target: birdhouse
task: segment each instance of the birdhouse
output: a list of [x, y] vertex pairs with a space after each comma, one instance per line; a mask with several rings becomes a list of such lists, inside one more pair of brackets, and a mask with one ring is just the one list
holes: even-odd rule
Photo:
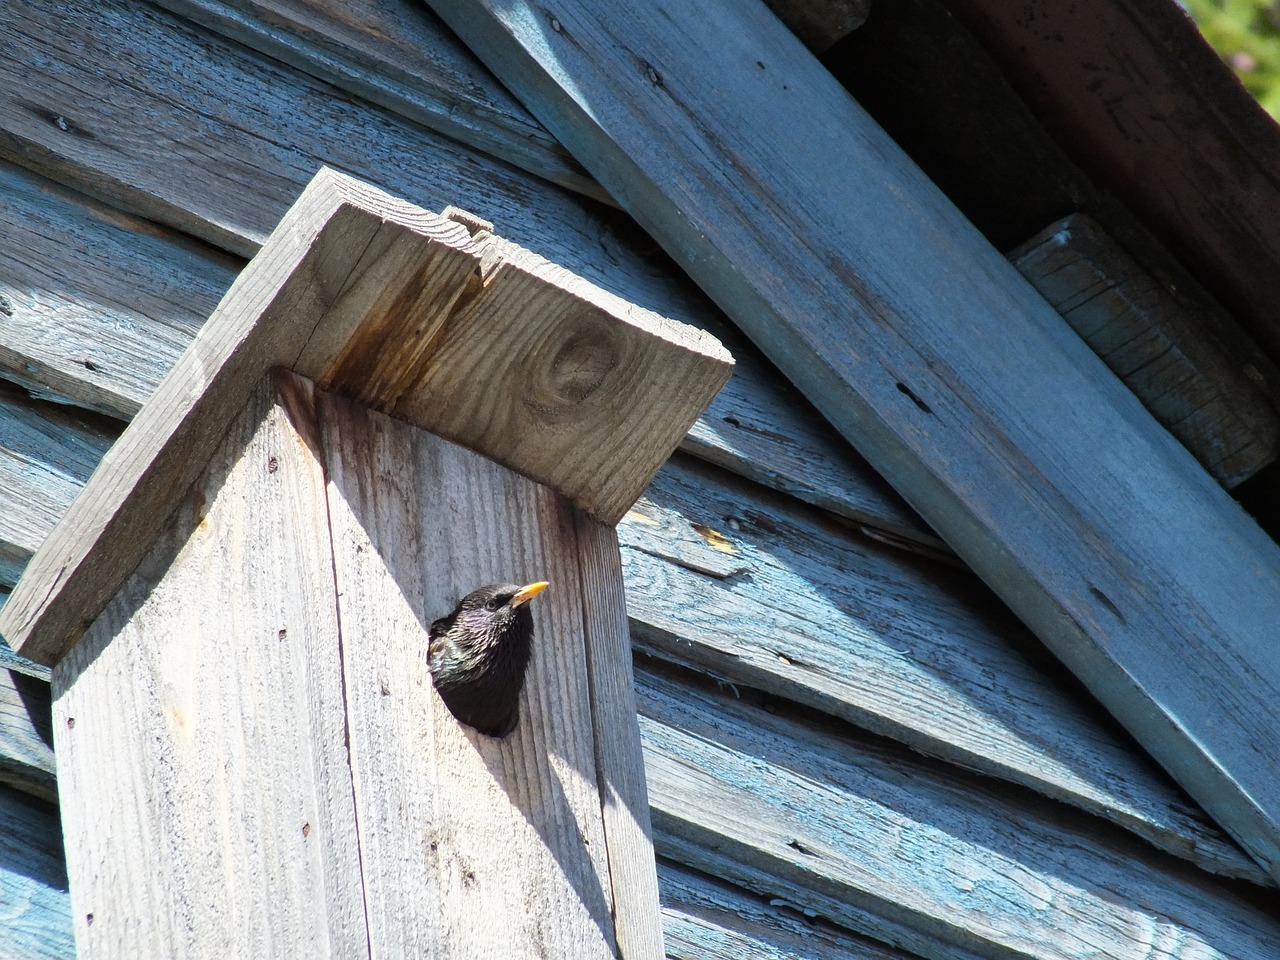
[[[22, 654], [52, 666], [58, 774], [77, 946], [80, 957], [356, 956], [658, 958], [663, 950], [619, 558], [613, 527], [730, 374], [732, 360], [715, 339], [623, 301], [494, 234], [488, 224], [455, 211], [439, 217], [333, 172], [322, 170], [276, 229], [39, 551], [0, 615], [0, 630]], [[444, 702], [427, 662], [432, 627], [479, 586], [551, 584], [520, 609], [532, 631], [530, 667], [516, 687], [515, 729], [480, 731]]]

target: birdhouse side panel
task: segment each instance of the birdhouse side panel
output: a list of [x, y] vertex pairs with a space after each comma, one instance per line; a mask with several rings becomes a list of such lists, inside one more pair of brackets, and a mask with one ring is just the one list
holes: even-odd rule
[[335, 599], [322, 468], [315, 449], [305, 381], [278, 374], [260, 384], [189, 495], [183, 498], [146, 558], [53, 674], [56, 753], [78, 957], [87, 958], [268, 956], [309, 958], [367, 954], [351, 780], [346, 761]]

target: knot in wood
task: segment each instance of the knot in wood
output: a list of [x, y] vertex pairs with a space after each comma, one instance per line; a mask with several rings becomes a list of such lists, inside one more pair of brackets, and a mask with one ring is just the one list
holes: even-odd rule
[[615, 340], [603, 332], [581, 327], [565, 338], [548, 344], [546, 349], [532, 356], [526, 379], [524, 395], [525, 403], [546, 419], [570, 416], [597, 394], [619, 364], [620, 360]]

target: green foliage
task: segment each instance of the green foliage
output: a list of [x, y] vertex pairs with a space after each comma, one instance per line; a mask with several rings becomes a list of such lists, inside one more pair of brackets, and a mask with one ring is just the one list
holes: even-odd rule
[[1280, 0], [1182, 0], [1207, 40], [1230, 65], [1250, 91], [1273, 116], [1280, 118]]

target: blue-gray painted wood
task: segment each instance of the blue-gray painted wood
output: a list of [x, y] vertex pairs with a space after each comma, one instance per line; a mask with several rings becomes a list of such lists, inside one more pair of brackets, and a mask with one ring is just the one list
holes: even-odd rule
[[736, 683], [753, 686], [813, 707], [961, 766], [1025, 786], [1119, 825], [1161, 848], [1211, 871], [1268, 884], [1270, 878], [1205, 816], [1167, 776], [1129, 741], [1076, 685], [1062, 682], [1062, 669], [1024, 627], [1005, 612], [971, 573], [909, 557], [841, 529], [824, 519], [687, 458], [675, 458], [660, 471], [641, 502], [619, 527], [633, 636], [641, 650]]
[[[13, 652], [4, 638], [0, 636], [0, 669], [22, 674], [48, 683], [51, 675], [50, 669], [44, 665], [38, 664]], [[9, 598], [10, 592], [6, 586], [0, 585], [0, 609]]]
[[239, 271], [241, 262], [184, 240], [174, 233], [68, 190], [51, 181], [8, 163], [0, 163], [0, 356], [0, 374], [34, 393], [123, 419], [131, 418], [175, 361]]
[[[740, 683], [758, 686], [906, 742], [917, 749], [1034, 789], [1120, 824], [1156, 845], [1213, 871], [1265, 883], [1269, 879], [1140, 754], [1113, 733], [1075, 690], [1061, 688], [1037, 643], [967, 575], [949, 567], [919, 561], [848, 532], [689, 458], [670, 461], [619, 528], [633, 630], [642, 648]], [[27, 453], [44, 474], [65, 478], [64, 488], [44, 483], [21, 489], [53, 514], [65, 509], [92, 463], [74, 458], [84, 447], [71, 419], [45, 419], [70, 431], [38, 433], [49, 445], [32, 444]], [[0, 456], [0, 482], [7, 464], [22, 463]]]
[[[734, 378], [687, 437], [687, 448], [777, 488], [931, 550], [941, 545], [934, 534], [819, 415], [765, 363], [688, 282], [651, 255], [629, 219], [462, 148], [399, 117], [358, 101], [142, 3], [126, 0], [60, 5], [44, 0], [23, 0], [0, 7], [0, 22], [27, 46], [52, 51], [35, 64], [0, 61], [0, 83], [23, 94], [49, 116], [0, 104], [0, 153], [169, 228], [164, 229], [48, 187], [47, 182], [10, 170], [0, 181], [0, 220], [6, 231], [0, 291], [12, 304], [12, 318], [0, 326], [0, 365], [13, 380], [117, 416], [132, 416], [244, 264], [173, 236], [173, 227], [250, 256], [323, 161], [435, 210], [453, 203], [494, 220], [500, 232], [626, 299], [718, 335], [741, 361]], [[83, 137], [64, 132], [50, 116], [72, 117]], [[155, 49], [166, 50], [166, 70], [149, 67]], [[217, 164], [209, 165], [205, 142], [220, 144]], [[50, 320], [57, 317], [62, 336], [49, 342]], [[116, 90], [109, 108], [97, 90]], [[5, 343], [12, 343], [13, 362], [5, 365]]]
[[670, 861], [660, 860], [658, 866], [662, 901], [666, 956], [672, 960], [912, 960], [909, 955], [884, 944], [855, 935], [805, 914], [777, 898], [770, 899], [754, 895]]
[[52, 737], [50, 695], [48, 682], [0, 666], [0, 784], [6, 784], [50, 802], [57, 800]]
[[[234, 174], [221, 181], [216, 178], [227, 176], [227, 167], [203, 171], [199, 166], [200, 152], [175, 132], [185, 127], [191, 129], [202, 124], [216, 126], [219, 121], [212, 119], [214, 111], [208, 110], [204, 98], [207, 85], [197, 82], [184, 87], [179, 77], [190, 75], [208, 80], [207, 74], [199, 69], [200, 56], [189, 62], [183, 62], [184, 50], [188, 55], [193, 47], [189, 41], [182, 38], [198, 34], [175, 32], [173, 75], [156, 82], [186, 98], [196, 107], [190, 114], [164, 106], [162, 96], [160, 106], [149, 114], [144, 112], [133, 117], [132, 131], [143, 138], [152, 133], [158, 134], [165, 129], [171, 130], [166, 142], [169, 159], [155, 159], [144, 176], [154, 178], [173, 178], [170, 185], [161, 187], [149, 196], [161, 195], [165, 198], [164, 203], [147, 202], [163, 216], [165, 203], [172, 203], [175, 210], [184, 200], [181, 190], [184, 186], [191, 198], [185, 210], [174, 215], [188, 216], [199, 203], [222, 199], [216, 196], [218, 190], [229, 189], [232, 184], [243, 190], [249, 188], [257, 189], [260, 185], [250, 173], [254, 166], [252, 162], [233, 167]], [[304, 115], [289, 116], [288, 105], [293, 95], [300, 91], [304, 92], [303, 100], [307, 99], [307, 84], [299, 84], [289, 73], [255, 59], [217, 79], [229, 93], [233, 101], [243, 104], [253, 102], [255, 98], [265, 106], [253, 114], [260, 129], [269, 129], [270, 138], [279, 144], [285, 144], [289, 150], [306, 151], [312, 132], [311, 121]], [[97, 192], [111, 192], [114, 188], [111, 150], [95, 153], [73, 143], [67, 147], [67, 141], [71, 140], [52, 118], [47, 118], [47, 123], [41, 131], [44, 137], [21, 141], [16, 148], [14, 138], [5, 135], [0, 137], [6, 143], [1, 149], [23, 157], [28, 162], [41, 162], [44, 157], [53, 156], [56, 160], [46, 168], [60, 170], [71, 179]], [[739, 410], [727, 411], [728, 415], [743, 424], [741, 432], [738, 424], [723, 420], [722, 425], [712, 424], [723, 430], [732, 445], [739, 432], [749, 440], [757, 436], [765, 451], [773, 440], [768, 435], [774, 428], [769, 419], [771, 415], [767, 396], [752, 401], [752, 409], [758, 411], [758, 419], [749, 421], [741, 419]], [[805, 484], [810, 486], [809, 496], [820, 501], [820, 496], [814, 497], [810, 474], [823, 465], [834, 462], [834, 457], [824, 457], [820, 449], [811, 463], [794, 478], [768, 476], [770, 462], [767, 453], [754, 455], [747, 468], [757, 471], [758, 478], [787, 491], [787, 483], [796, 484], [798, 496], [806, 496]], [[140, 220], [123, 216], [99, 205], [84, 219], [88, 223], [98, 220], [103, 227], [124, 227], [124, 243], [128, 243], [127, 231], [136, 231], [139, 237], [144, 238], [151, 227]], [[115, 37], [106, 27], [96, 40], [100, 44], [104, 43], [106, 38], [112, 38], [124, 44], [131, 35], [130, 27], [145, 26], [149, 15], [144, 7], [119, 6], [115, 8], [122, 20], [117, 23], [121, 33]], [[107, 58], [127, 61], [133, 56], [137, 62], [145, 62], [146, 44], [167, 46], [165, 31], [161, 29], [148, 34], [143, 30], [144, 43], [134, 47], [123, 47], [114, 51], [114, 56]], [[72, 104], [80, 104], [87, 94], [77, 94], [73, 83], [59, 88], [59, 96], [50, 99], [50, 104], [61, 104], [73, 121], [81, 112], [78, 107], [73, 109]], [[410, 143], [412, 138], [401, 134], [388, 137], [375, 110], [367, 135], [375, 140], [388, 139], [394, 142]], [[268, 162], [271, 158], [264, 154], [254, 158], [262, 162], [260, 168], [264, 172], [263, 183], [274, 185], [279, 182], [282, 166]], [[111, 77], [101, 69], [94, 75], [94, 67], [85, 62], [80, 66], [82, 78], [91, 76], [90, 89], [96, 83], [98, 89], [106, 89]], [[197, 211], [195, 218], [204, 217], [211, 209], [215, 213], [207, 219], [209, 226], [202, 235], [216, 235], [218, 223], [226, 223], [228, 218], [219, 219], [215, 203], [211, 203], [201, 212]], [[147, 284], [150, 273], [144, 259], [138, 262], [128, 280], [143, 288]], [[617, 268], [626, 271], [632, 269], [629, 265], [641, 261], [633, 259], [633, 253], [624, 253]], [[132, 83], [144, 85], [149, 82], [145, 69], [129, 76]], [[797, 446], [795, 438], [785, 437], [783, 441], [772, 449], [785, 451]], [[114, 138], [115, 125], [105, 121], [100, 128], [105, 136]], [[355, 128], [362, 113], [353, 108], [349, 113], [351, 129]], [[602, 234], [606, 239], [606, 245], [622, 243], [602, 228]], [[87, 262], [75, 268], [77, 279], [91, 268]], [[73, 15], [66, 26], [74, 39], [77, 20]], [[289, 122], [272, 126], [271, 116], [290, 117]], [[423, 150], [429, 161], [435, 157], [431, 152], [430, 140], [426, 139]], [[784, 398], [781, 404], [791, 410], [795, 403], [784, 394], [775, 394]], [[502, 201], [507, 204], [519, 204], [517, 194], [513, 193]], [[140, 18], [138, 22], [130, 21], [121, 10], [133, 11], [132, 15]], [[16, 8], [6, 7], [0, 14], [0, 19], [6, 18]], [[279, 101], [271, 101], [270, 96], [273, 89], [279, 91]], [[669, 835], [665, 842], [672, 848], [678, 841]], [[200, 55], [217, 57], [221, 48]], [[698, 848], [701, 856], [710, 856], [704, 845]], [[0, 108], [0, 127], [5, 127], [3, 108]], [[54, 196], [46, 192], [45, 197], [48, 203], [54, 203]], [[52, 8], [45, 7], [45, 16], [53, 17]], [[799, 443], [799, 454], [807, 455], [803, 444]], [[7, 198], [7, 194], [0, 190], [0, 204]], [[23, 69], [43, 69], [25, 63]], [[153, 120], [157, 127], [153, 130], [145, 125]], [[791, 895], [802, 891], [793, 889], [788, 896], [794, 901], [796, 897]], [[117, 142], [127, 144], [127, 136], [121, 136]], [[815, 894], [814, 904], [821, 902], [821, 894]], [[85, 106], [90, 114], [95, 107], [91, 103]], [[231, 136], [230, 141], [239, 143], [239, 136]], [[705, 518], [693, 517], [696, 522], [705, 523]], [[194, 44], [195, 49], [201, 49], [198, 40]], [[0, 63], [0, 73], [7, 69]], [[622, 244], [625, 250], [632, 250], [628, 245]], [[814, 430], [813, 435], [821, 435], [819, 430]], [[232, 51], [229, 56], [241, 56]], [[130, 202], [125, 196], [120, 202]], [[14, 233], [7, 233], [5, 237], [13, 237]], [[205, 180], [214, 182], [212, 188]], [[55, 271], [58, 262], [52, 261]], [[41, 188], [48, 191], [48, 183]], [[656, 305], [652, 298], [648, 305]], [[688, 577], [699, 576], [687, 572]], [[296, 130], [296, 139], [290, 139]], [[67, 65], [61, 65], [57, 69], [64, 69]], [[0, 601], [4, 593], [0, 589]], [[535, 195], [538, 190], [530, 188]], [[238, 94], [241, 100], [234, 101]]]
[[72, 960], [75, 954], [60, 826], [56, 808], [0, 784], [0, 956], [7, 960]]
[[1076, 214], [1054, 223], [1008, 255], [1014, 265], [1156, 417], [1225, 486], [1232, 489], [1275, 459], [1280, 449], [1280, 377], [1272, 364], [1239, 332], [1233, 321], [1185, 276], [1174, 290], [1164, 288], [1087, 215]]
[[162, 0], [160, 5], [353, 94], [550, 181], [599, 200], [609, 200], [604, 191], [424, 6], [403, 0], [254, 0], [248, 3], [219, 0]]
[[92, 473], [114, 438], [110, 430], [87, 421], [68, 408], [32, 400], [0, 388], [0, 585], [13, 585], [30, 558]]
[[1178, 780], [1262, 864], [1280, 877], [1280, 656], [1280, 550], [1151, 416], [1003, 257], [995, 251], [761, 3], [670, 1], [657, 10], [566, 0], [551, 10], [521, 2], [469, 0], [432, 4], [464, 41], [880, 471]]
[[[321, 0], [263, 0], [232, 4], [219, 0], [165, 0], [160, 4], [391, 111], [458, 139], [474, 148], [591, 197], [608, 197], [428, 10], [407, 0], [362, 0], [358, 5]], [[751, 381], [736, 396], [732, 391], [690, 431], [683, 448], [810, 502], [899, 536], [908, 548], [943, 549], [943, 545], [895, 493], [805, 404], [798, 410], [794, 401], [786, 406], [824, 446], [823, 459], [813, 460], [806, 431], [778, 430], [776, 404], [753, 402], [760, 392], [774, 392], [772, 370], [759, 370], [753, 356], [734, 376]], [[819, 15], [850, 29], [866, 15], [863, 4], [840, 0]], [[816, 12], [812, 4], [800, 4], [790, 11], [795, 18]], [[746, 345], [728, 344], [736, 357], [741, 357]], [[710, 331], [724, 339], [726, 333], [720, 324]]]
[[1280, 956], [1280, 916], [1241, 897], [1234, 886], [1177, 863], [1098, 823], [1036, 798], [994, 790], [888, 744], [793, 718], [783, 704], [692, 687], [651, 671], [640, 662], [636, 680], [658, 853], [900, 946], [933, 960], [974, 957], [1002, 960], [1077, 960], [1085, 956], [1121, 960], [1150, 960], [1153, 956], [1223, 960], [1274, 960]]

